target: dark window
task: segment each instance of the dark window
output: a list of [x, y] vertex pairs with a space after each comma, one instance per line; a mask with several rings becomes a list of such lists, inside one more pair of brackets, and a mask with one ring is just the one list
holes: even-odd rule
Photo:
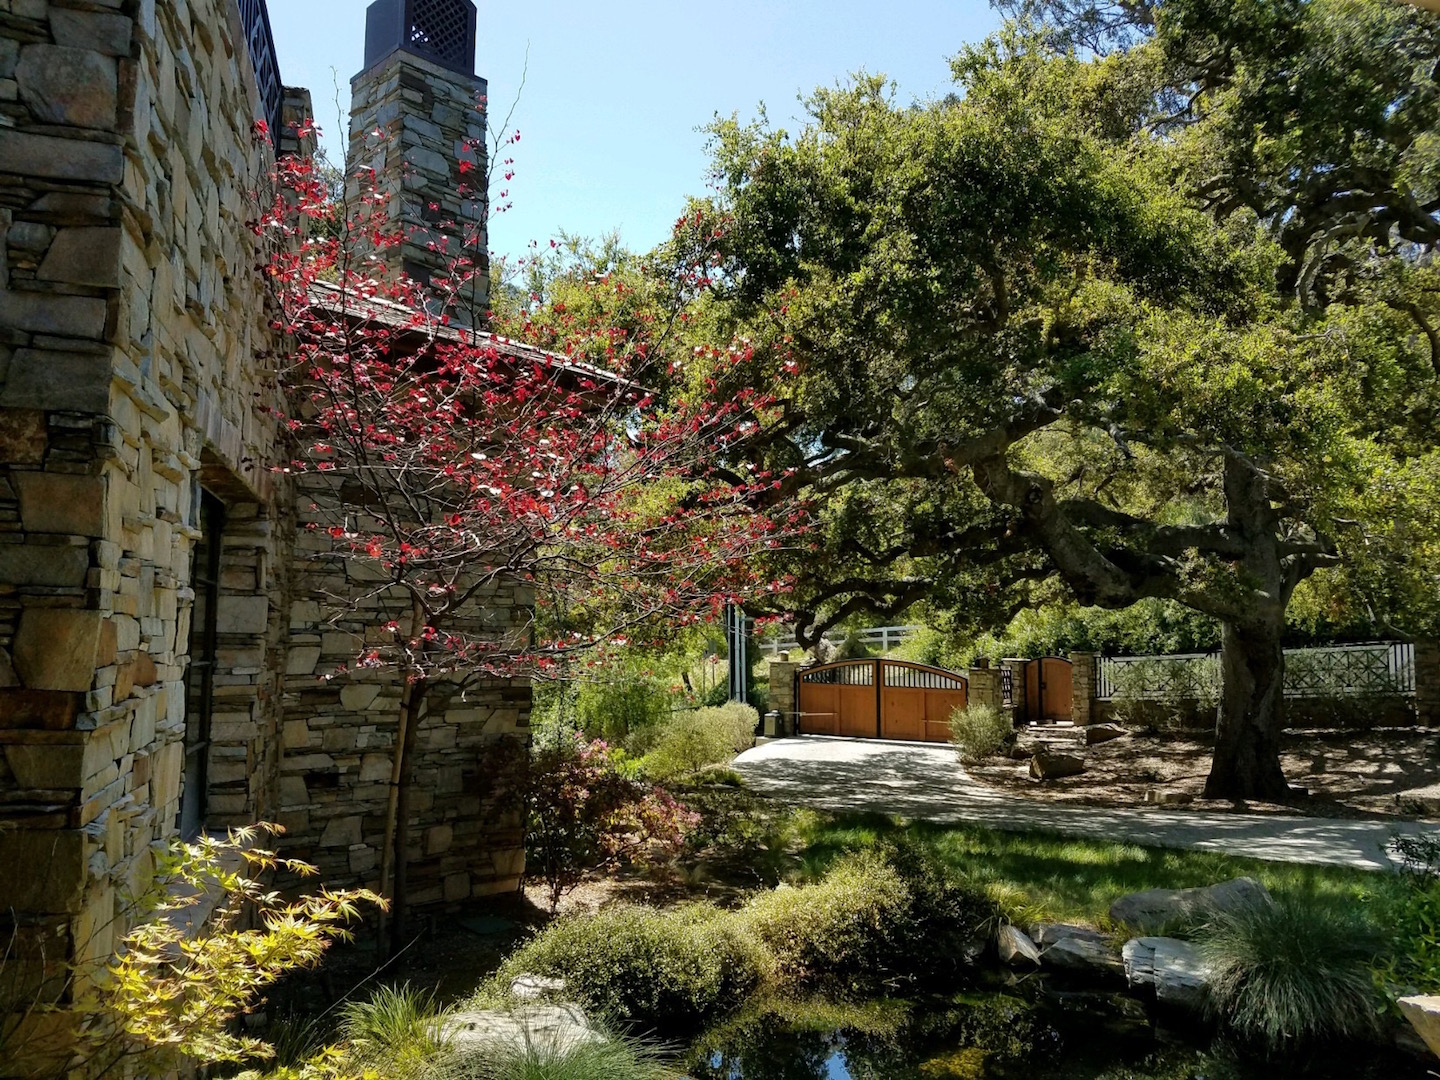
[[202, 492], [200, 511], [201, 536], [194, 550], [191, 583], [195, 596], [190, 628], [189, 661], [186, 676], [186, 706], [185, 755], [179, 823], [181, 838], [192, 839], [205, 829], [207, 778], [217, 647], [217, 616], [224, 509], [223, 503], [207, 492]]

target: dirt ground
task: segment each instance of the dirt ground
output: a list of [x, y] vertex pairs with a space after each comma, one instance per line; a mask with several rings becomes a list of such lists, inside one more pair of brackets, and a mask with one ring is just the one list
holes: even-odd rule
[[1028, 762], [996, 758], [965, 768], [974, 778], [1007, 793], [1052, 802], [1115, 808], [1151, 805], [1161, 800], [1169, 807], [1189, 806], [1197, 809], [1287, 813], [1340, 818], [1440, 818], [1440, 732], [1409, 728], [1389, 728], [1366, 731], [1294, 730], [1286, 733], [1281, 761], [1292, 786], [1307, 790], [1282, 804], [1207, 800], [1200, 798], [1210, 761], [1213, 742], [1193, 734], [1133, 734], [1087, 749], [1085, 773], [1070, 778], [1040, 782], [1029, 779]]

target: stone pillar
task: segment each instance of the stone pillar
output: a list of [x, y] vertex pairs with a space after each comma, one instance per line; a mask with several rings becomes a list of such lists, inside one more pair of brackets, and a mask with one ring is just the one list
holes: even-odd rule
[[972, 668], [968, 673], [968, 703], [974, 705], [987, 705], [1002, 709], [1000, 677], [999, 670], [988, 666], [988, 659], [983, 666]]
[[1072, 653], [1069, 658], [1072, 665], [1072, 707], [1071, 714], [1074, 724], [1082, 726], [1088, 725], [1093, 722], [1096, 687], [1097, 664], [1093, 653]]
[[769, 708], [779, 714], [778, 735], [783, 737], [795, 734], [797, 730], [796, 676], [800, 665], [790, 661], [788, 652], [783, 652], [769, 663]]
[[1417, 723], [1424, 727], [1440, 727], [1440, 639], [1423, 639], [1416, 642], [1414, 648]]
[[[476, 8], [472, 0], [376, 0], [367, 11], [365, 70], [353, 78], [348, 171], [351, 198], [367, 195], [371, 169], [378, 203], [386, 208], [389, 226], [404, 231], [403, 243], [377, 252], [391, 268], [446, 296], [447, 312], [462, 326], [483, 326], [487, 318], [489, 280], [486, 191], [486, 80], [475, 76]], [[457, 292], [440, 283], [453, 277], [463, 280]], [[367, 175], [363, 185], [356, 173]]]
[[1001, 662], [1001, 667], [1009, 672], [1011, 681], [1011, 702], [1012, 722], [1023, 722], [1028, 718], [1026, 678], [1026, 665], [1028, 661], [1024, 658], [1004, 658]]

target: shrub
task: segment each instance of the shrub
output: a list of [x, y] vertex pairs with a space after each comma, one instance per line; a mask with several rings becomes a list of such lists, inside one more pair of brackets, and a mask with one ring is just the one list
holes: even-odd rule
[[496, 979], [502, 986], [521, 973], [534, 973], [565, 978], [567, 992], [619, 1022], [689, 1031], [709, 1016], [735, 1008], [760, 980], [762, 964], [757, 948], [744, 937], [732, 916], [710, 905], [696, 904], [663, 911], [641, 906], [615, 905], [590, 916], [570, 916], [559, 919], [505, 960]]
[[614, 744], [635, 737], [643, 739], [646, 733], [662, 725], [672, 711], [672, 697], [666, 686], [651, 676], [625, 672], [614, 678], [585, 684], [577, 694], [576, 711], [586, 733], [593, 738], [602, 738]]
[[695, 774], [707, 766], [727, 764], [738, 753], [753, 745], [758, 713], [749, 705], [731, 702], [719, 707], [707, 707], [674, 715], [660, 730], [654, 746], [642, 761], [643, 770], [657, 781], [673, 781]]
[[951, 740], [963, 762], [976, 762], [999, 752], [1013, 735], [1013, 728], [1008, 716], [996, 706], [972, 703], [953, 711], [950, 722]]
[[1273, 904], [1257, 905], [1218, 916], [1200, 932], [1199, 947], [1212, 972], [1211, 1010], [1238, 1034], [1271, 1050], [1338, 1037], [1357, 1037], [1372, 1033], [1377, 1022], [1376, 997], [1370, 968], [1382, 942], [1374, 925], [1354, 912], [1307, 900], [1283, 899]]
[[604, 742], [588, 742], [562, 731], [556, 738], [534, 751], [528, 780], [527, 874], [546, 882], [551, 908], [592, 869], [642, 861], [679, 850], [687, 830], [695, 824], [697, 817], [662, 790], [650, 788], [630, 776], [622, 757]]

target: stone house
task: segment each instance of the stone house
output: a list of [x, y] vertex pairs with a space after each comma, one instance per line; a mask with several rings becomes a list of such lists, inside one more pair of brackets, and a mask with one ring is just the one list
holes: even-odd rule
[[[263, 119], [284, 153], [298, 151], [294, 125], [308, 114], [308, 94], [282, 85], [263, 0], [0, 0], [0, 939], [0, 1077], [63, 1073], [72, 1020], [62, 1011], [30, 1012], [32, 1004], [64, 1004], [124, 930], [127, 899], [149, 878], [155, 852], [173, 837], [267, 819], [287, 825], [284, 852], [316, 863], [328, 885], [374, 884], [401, 687], [383, 677], [326, 681], [316, 676], [355, 654], [366, 619], [332, 622], [323, 597], [348, 584], [344, 565], [317, 579], [310, 502], [274, 469], [286, 453], [268, 406], [275, 404], [275, 358], [286, 346], [270, 328], [252, 218], [276, 153], [255, 124]], [[376, 0], [367, 13], [366, 57], [354, 83], [353, 158], [370, 166], [414, 239], [386, 255], [422, 280], [433, 269], [436, 217], [477, 224], [483, 265], [483, 196], [457, 196], [457, 159], [484, 141], [483, 81], [473, 74], [476, 10], [471, 0]], [[524, 742], [528, 726], [529, 684], [493, 683], [425, 723], [420, 735], [410, 877], [414, 903], [448, 904], [515, 887], [523, 864], [519, 811], [487, 794], [484, 759], [495, 744]], [[484, 599], [492, 620], [522, 619], [525, 597], [503, 589]], [[484, 275], [468, 301], [484, 310]]]

